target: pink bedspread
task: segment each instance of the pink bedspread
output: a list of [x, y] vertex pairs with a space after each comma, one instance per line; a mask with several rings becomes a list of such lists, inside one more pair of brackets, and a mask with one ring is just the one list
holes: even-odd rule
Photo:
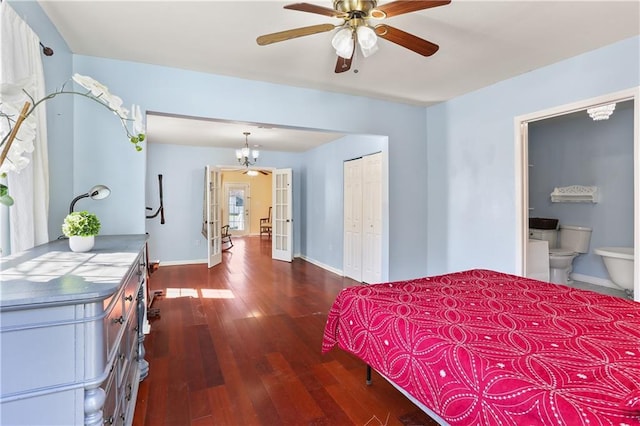
[[329, 351], [336, 345], [360, 358], [401, 387], [451, 425], [640, 425], [640, 304], [632, 301], [487, 270], [472, 270], [451, 274], [400, 282], [346, 288], [337, 297], [329, 313], [323, 340], [323, 352]]

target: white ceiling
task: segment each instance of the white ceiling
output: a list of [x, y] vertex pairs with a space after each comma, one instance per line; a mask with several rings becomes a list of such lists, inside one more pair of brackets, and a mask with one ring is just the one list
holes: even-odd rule
[[[77, 1], [41, 0], [40, 4], [67, 43], [73, 53], [160, 65], [256, 80], [365, 96], [419, 105], [428, 105], [443, 101], [549, 64], [640, 34], [640, 1], [509, 1], [455, 0], [449, 5], [389, 18], [385, 23], [438, 44], [441, 49], [434, 55], [426, 58], [385, 40], [379, 40], [379, 51], [368, 58], [356, 55], [350, 72], [338, 74], [333, 73], [336, 57], [330, 43], [333, 32], [322, 33], [260, 47], [255, 40], [259, 35], [306, 26], [326, 23], [339, 24], [343, 20], [282, 8], [291, 1]], [[211, 117], [194, 127], [194, 122], [158, 115], [148, 117], [149, 141], [160, 143], [173, 125], [186, 124], [179, 132], [191, 144], [208, 144], [223, 140], [233, 147], [244, 144], [243, 131], [251, 131], [250, 142], [262, 145], [264, 150], [301, 150], [299, 128], [277, 135], [283, 129], [260, 129], [257, 125], [247, 128], [248, 123], [222, 123]], [[305, 133], [305, 139], [312, 143], [323, 143], [343, 135], [314, 135]], [[263, 141], [261, 135], [270, 135], [275, 140], [286, 142], [289, 146]], [[184, 132], [195, 127], [204, 129], [186, 137]], [[332, 1], [310, 3], [332, 8]]]

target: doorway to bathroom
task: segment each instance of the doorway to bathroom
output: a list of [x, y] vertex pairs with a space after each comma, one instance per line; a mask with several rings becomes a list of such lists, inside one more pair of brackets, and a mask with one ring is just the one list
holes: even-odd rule
[[[515, 118], [516, 136], [515, 140], [516, 162], [516, 201], [517, 217], [516, 268], [521, 275], [528, 275], [530, 267], [527, 263], [529, 232], [529, 217], [557, 217], [563, 223], [570, 225], [591, 225], [594, 231], [588, 252], [573, 261], [578, 270], [574, 275], [578, 280], [600, 285], [610, 284], [602, 259], [593, 252], [593, 248], [614, 244], [632, 246], [637, 252], [640, 239], [640, 196], [638, 116], [640, 91], [635, 88], [542, 111]], [[551, 202], [551, 193], [557, 187], [562, 189], [575, 185], [582, 185], [594, 188], [598, 193], [595, 200], [583, 203], [565, 202]], [[593, 122], [586, 112], [589, 107], [616, 103], [615, 118], [618, 122], [625, 119], [625, 136], [607, 134], [614, 124], [614, 119], [606, 123]], [[640, 298], [639, 281], [639, 262], [634, 262], [634, 292], [636, 300]], [[583, 125], [578, 124], [582, 119]]]

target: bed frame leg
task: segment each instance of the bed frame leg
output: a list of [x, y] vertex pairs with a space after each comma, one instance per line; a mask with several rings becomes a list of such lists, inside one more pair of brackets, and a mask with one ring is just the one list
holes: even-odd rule
[[367, 364], [366, 375], [366, 383], [369, 387], [372, 383], [372, 376], [371, 369], [370, 365]]

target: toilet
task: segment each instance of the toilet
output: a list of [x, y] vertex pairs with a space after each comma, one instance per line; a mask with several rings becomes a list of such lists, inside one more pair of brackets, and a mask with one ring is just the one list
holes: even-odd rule
[[589, 252], [588, 251], [592, 228], [570, 225], [560, 225], [559, 231], [551, 230], [530, 229], [530, 238], [549, 241], [549, 260], [550, 282], [562, 284], [569, 284], [573, 281], [570, 278], [573, 260], [580, 254]]

